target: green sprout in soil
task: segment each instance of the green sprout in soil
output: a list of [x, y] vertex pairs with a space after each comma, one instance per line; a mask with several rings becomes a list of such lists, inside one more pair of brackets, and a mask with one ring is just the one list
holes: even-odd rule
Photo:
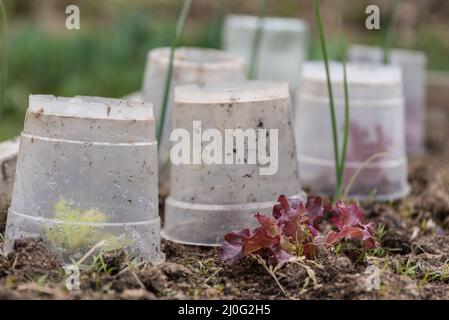
[[409, 259], [404, 263], [400, 262], [396, 263], [395, 269], [396, 273], [402, 275], [414, 278], [416, 276], [420, 266], [418, 263], [416, 263]]
[[[349, 95], [345, 57], [343, 57], [343, 75], [345, 103], [344, 122], [343, 146], [340, 154], [337, 124], [337, 120], [332, 83], [330, 72], [329, 59], [326, 41], [323, 24], [321, 16], [320, 4], [320, 0], [314, 0], [315, 14], [319, 30], [321, 49], [325, 68], [330, 110], [334, 152], [335, 174], [336, 178], [335, 197], [336, 201], [340, 198], [342, 190], [348, 141], [349, 139]], [[341, 17], [338, 4], [337, 9], [340, 25], [340, 40], [343, 53], [346, 51], [346, 47], [343, 35]]]
[[266, 15], [267, 5], [267, 0], [260, 0], [259, 9], [259, 14], [257, 20], [257, 26], [253, 37], [251, 51], [251, 57], [250, 64], [248, 72], [248, 79], [252, 80], [257, 78], [257, 72], [259, 61], [262, 36], [263, 36], [264, 20]]
[[8, 27], [7, 16], [5, 8], [2, 0], [0, 0], [0, 17], [1, 23], [0, 28], [0, 116], [2, 115], [4, 108], [4, 98], [6, 86], [7, 78], [7, 66], [8, 68], [7, 59], [7, 46], [6, 42], [7, 42], [6, 38], [8, 31]]
[[48, 281], [49, 274], [45, 274], [40, 276], [36, 276], [28, 275], [26, 273], [25, 278], [30, 282], [36, 284], [36, 286], [41, 288], [45, 287], [45, 286]]
[[119, 271], [117, 267], [115, 266], [109, 266], [106, 262], [104, 257], [104, 253], [103, 251], [98, 254], [99, 255], [94, 256], [92, 266], [92, 270], [97, 273], [106, 273], [111, 274]]
[[437, 282], [441, 282], [445, 283], [449, 281], [449, 260], [446, 260], [443, 266], [437, 270], [431, 271], [429, 271], [424, 275], [423, 280], [425, 282], [430, 282], [432, 281]]
[[103, 240], [106, 240], [108, 250], [112, 250], [116, 248], [120, 248], [124, 243], [114, 236], [102, 232], [95, 226], [91, 224], [107, 222], [107, 215], [96, 209], [83, 210], [72, 208], [66, 199], [61, 197], [59, 201], [54, 205], [55, 219], [61, 221], [58, 224], [44, 227], [44, 233], [47, 239], [56, 247], [71, 250], [88, 247], [90, 244], [99, 242]]
[[[180, 14], [177, 20], [176, 28], [173, 36], [171, 44], [169, 61], [164, 90], [163, 95], [163, 100], [161, 108], [161, 113], [160, 120], [157, 126], [157, 134], [158, 146], [160, 146], [161, 139], [163, 134], [164, 126], [167, 110], [168, 103], [170, 98], [170, 94], [173, 74], [173, 67], [176, 48], [180, 40], [186, 19], [188, 15], [192, 1], [193, 0], [185, 0]], [[178, 0], [177, 6], [179, 9], [180, 1]]]

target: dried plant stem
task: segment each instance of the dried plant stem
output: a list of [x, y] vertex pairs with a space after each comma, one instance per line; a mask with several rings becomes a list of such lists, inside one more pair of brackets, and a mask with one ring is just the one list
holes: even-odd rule
[[267, 263], [263, 258], [258, 255], [252, 255], [262, 266], [275, 281], [277, 285], [283, 294], [287, 297], [289, 297], [289, 295], [285, 289], [281, 284], [278, 279], [276, 275], [276, 271], [279, 269], [277, 267], [273, 268], [273, 267], [267, 265]]
[[331, 121], [333, 137], [334, 152], [334, 156], [336, 179], [335, 197], [337, 200], [340, 196], [341, 184], [342, 186], [339, 161], [340, 163], [339, 151], [339, 147], [337, 127], [337, 122], [336, 115], [333, 92], [332, 83], [330, 72], [328, 53], [327, 48], [320, 8], [320, 0], [314, 0], [315, 15], [317, 22], [319, 31], [321, 48], [322, 53], [325, 67], [327, 81], [327, 85], [329, 97], [329, 101], [331, 117]]
[[[174, 35], [171, 44], [169, 61], [165, 84], [162, 106], [161, 107], [161, 113], [160, 120], [157, 126], [157, 133], [158, 147], [160, 146], [163, 133], [168, 104], [170, 96], [173, 72], [173, 66], [175, 51], [181, 37], [185, 22], [189, 12], [192, 0], [185, 0], [180, 14], [178, 18]], [[178, 1], [178, 8], [179, 6], [179, 0]]]
[[6, 36], [7, 38], [8, 29], [7, 14], [2, 0], [0, 0], [0, 17], [1, 21], [0, 40], [0, 99], [0, 116], [2, 115], [4, 108], [4, 98], [6, 87], [8, 67], [7, 60], [7, 43]]
[[[128, 264], [128, 265], [115, 275], [114, 277], [118, 277], [123, 274], [129, 271], [130, 270], [131, 270], [131, 265]], [[136, 269], [145, 264], [147, 263], [145, 261], [141, 261], [143, 262], [138, 263], [134, 266], [132, 266], [132, 267]]]
[[267, 4], [267, 0], [260, 0], [259, 15], [257, 21], [257, 26], [253, 38], [251, 50], [251, 55], [250, 66], [248, 72], [248, 79], [255, 79], [257, 76], [257, 70], [259, 61], [262, 36], [263, 34], [264, 20], [266, 13]]
[[346, 199], [355, 181], [363, 169], [367, 166], [372, 162], [387, 155], [389, 153], [385, 152], [380, 152], [382, 153], [377, 153], [371, 156], [362, 163], [357, 169], [351, 177], [347, 185], [342, 198]]
[[320, 285], [316, 277], [316, 275], [313, 269], [305, 263], [303, 262], [305, 261], [304, 257], [299, 257], [295, 259], [290, 262], [296, 264], [299, 266], [303, 268], [306, 272], [308, 276], [305, 281], [305, 282], [301, 291], [301, 294], [305, 293], [310, 282], [310, 279], [313, 283], [313, 288], [314, 290], [320, 287]]
[[90, 256], [99, 248], [103, 247], [103, 246], [107, 245], [107, 241], [106, 240], [102, 240], [95, 245], [79, 260], [76, 264], [76, 265], [80, 265]]
[[146, 288], [144, 284], [142, 282], [138, 276], [134, 271], [130, 271], [130, 272], [138, 284], [141, 288], [141, 289], [146, 290]]

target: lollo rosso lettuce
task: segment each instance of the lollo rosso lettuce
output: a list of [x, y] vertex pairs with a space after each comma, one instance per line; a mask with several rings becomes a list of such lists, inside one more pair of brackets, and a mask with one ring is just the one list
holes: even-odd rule
[[[347, 205], [339, 201], [335, 206], [323, 207], [321, 197], [308, 197], [305, 203], [295, 198], [291, 198], [281, 195], [273, 209], [272, 216], [267, 216], [256, 212], [255, 217], [261, 226], [253, 230], [246, 229], [239, 231], [234, 231], [225, 235], [224, 241], [221, 252], [221, 257], [226, 264], [233, 264], [243, 257], [255, 254], [259, 254], [265, 257], [270, 265], [276, 266], [284, 264], [298, 256], [304, 256], [309, 259], [316, 259], [318, 247], [332, 247], [342, 241], [353, 240], [360, 240], [365, 249], [370, 249], [377, 246], [374, 236], [373, 224], [363, 222], [364, 212], [355, 204]], [[325, 213], [330, 213], [334, 229], [324, 236], [319, 233], [318, 225]]]

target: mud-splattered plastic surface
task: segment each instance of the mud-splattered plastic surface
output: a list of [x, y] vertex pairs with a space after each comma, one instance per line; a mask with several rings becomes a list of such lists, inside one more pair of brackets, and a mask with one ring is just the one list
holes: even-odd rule
[[157, 174], [157, 144], [155, 140], [155, 124], [151, 104], [111, 99], [88, 97], [60, 98], [42, 95], [31, 95], [21, 139], [12, 203], [8, 215], [4, 248], [7, 254], [12, 248], [14, 240], [29, 237], [42, 238], [52, 251], [67, 261], [79, 259], [100, 241], [106, 240], [105, 249], [125, 248], [131, 255], [158, 264], [164, 259], [160, 251], [160, 223], [158, 211]]
[[[202, 85], [208, 82], [233, 81], [243, 80], [245, 78], [244, 65], [244, 59], [239, 56], [222, 51], [213, 49], [195, 48], [181, 47], [176, 50], [173, 65], [173, 74], [170, 95], [166, 113], [163, 136], [160, 142], [159, 153], [159, 164], [161, 169], [167, 168], [166, 164], [169, 154], [169, 136], [171, 131], [172, 123], [173, 88], [179, 85], [196, 84]], [[148, 55], [142, 93], [143, 100], [153, 103], [156, 122], [159, 123], [161, 115], [161, 111], [168, 68], [170, 52], [170, 48], [158, 48], [150, 51]], [[161, 170], [160, 179], [168, 179], [168, 170]]]
[[[202, 161], [198, 164], [171, 164], [171, 195], [166, 199], [164, 237], [175, 242], [208, 246], [220, 244], [226, 232], [255, 226], [254, 213], [259, 211], [270, 215], [273, 205], [281, 193], [290, 196], [302, 196], [298, 173], [292, 116], [292, 108], [287, 83], [278, 83], [251, 81], [214, 84], [202, 86], [185, 86], [176, 88], [173, 117], [173, 128], [184, 129], [191, 138], [195, 134], [201, 134], [193, 125], [193, 121], [200, 121], [203, 134], [208, 129], [216, 129], [222, 138], [222, 154], [224, 159], [226, 152], [226, 130], [244, 130], [252, 129], [255, 134], [262, 133], [268, 143], [265, 147], [259, 144], [263, 138], [257, 137], [258, 151], [271, 150], [271, 137], [276, 129], [278, 134], [278, 150], [274, 150], [278, 156], [277, 170], [273, 170], [273, 174], [262, 173], [260, 169], [267, 166], [262, 165], [259, 158], [256, 162], [249, 161], [248, 151], [252, 148], [249, 143], [245, 143], [243, 148], [239, 148], [236, 142], [230, 153], [234, 162], [230, 164]], [[191, 145], [204, 151], [211, 142], [204, 139], [199, 146]], [[239, 165], [236, 160], [240, 150], [244, 150], [244, 158]]]
[[15, 139], [0, 143], [0, 226], [4, 223], [6, 219], [6, 212], [11, 200], [13, 183], [14, 179], [18, 149], [19, 149], [19, 139]]
[[[410, 192], [407, 180], [407, 160], [405, 148], [404, 111], [401, 72], [398, 67], [374, 65], [348, 65], [349, 98], [350, 102], [349, 142], [344, 181], [346, 186], [356, 172], [360, 172], [352, 185], [349, 195], [361, 199], [373, 197], [379, 200], [392, 200], [404, 197]], [[334, 161], [334, 151], [326, 76], [323, 62], [308, 62], [304, 67], [302, 88], [299, 95], [299, 107], [296, 119], [296, 135], [302, 184], [318, 194], [333, 194], [335, 186]], [[344, 111], [343, 69], [340, 63], [332, 62], [330, 68], [334, 94], [340, 149], [343, 141]], [[363, 162], [376, 155], [375, 159], [367, 164]]]
[[[421, 154], [425, 152], [424, 142], [425, 138], [425, 116], [427, 57], [423, 52], [400, 49], [394, 49], [391, 53], [391, 64], [399, 66], [401, 68], [403, 76], [403, 87], [405, 99], [406, 138], [407, 153], [412, 155]], [[348, 53], [350, 61], [362, 63], [374, 63], [378, 64], [382, 62], [383, 53], [381, 48], [357, 45], [351, 46]]]

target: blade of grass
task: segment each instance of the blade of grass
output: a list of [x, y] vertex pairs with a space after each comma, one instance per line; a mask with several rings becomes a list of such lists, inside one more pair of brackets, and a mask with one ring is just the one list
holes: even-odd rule
[[259, 5], [259, 14], [257, 20], [257, 26], [253, 37], [251, 51], [251, 59], [247, 77], [251, 80], [257, 78], [257, 71], [259, 60], [261, 43], [262, 35], [263, 35], [264, 19], [266, 14], [267, 6], [267, 0], [260, 0]]
[[320, 6], [320, 0], [314, 0], [314, 9], [319, 31], [321, 48], [323, 58], [325, 67], [327, 81], [327, 85], [329, 97], [329, 102], [331, 117], [331, 121], [333, 137], [334, 151], [335, 172], [336, 178], [335, 198], [338, 199], [340, 195], [341, 185], [339, 167], [339, 148], [337, 128], [336, 116], [332, 84], [330, 72], [328, 53], [326, 43], [321, 15]]
[[387, 29], [385, 34], [383, 46], [383, 63], [386, 64], [390, 64], [391, 62], [391, 53], [394, 46], [396, 34], [395, 33], [395, 15], [399, 0], [392, 0], [390, 9], [391, 11], [390, 15]]
[[[340, 189], [342, 187], [344, 176], [348, 145], [349, 137], [349, 124], [350, 112], [349, 93], [347, 72], [346, 55], [347, 57], [346, 42], [344, 32], [342, 17], [339, 0], [336, 0], [337, 12], [339, 26], [340, 42], [342, 54], [343, 75], [344, 95], [344, 101], [345, 105], [344, 110], [344, 126], [343, 143], [339, 162], [339, 166], [340, 182], [341, 182]], [[341, 189], [338, 192], [339, 195], [341, 193]]]
[[[158, 148], [159, 148], [163, 132], [167, 110], [168, 103], [170, 96], [170, 90], [172, 81], [173, 71], [173, 64], [175, 52], [182, 34], [183, 28], [191, 6], [192, 0], [185, 0], [180, 14], [177, 21], [175, 32], [173, 36], [170, 50], [170, 54], [167, 74], [165, 84], [163, 100], [161, 108], [161, 113], [160, 120], [157, 126], [157, 132]], [[177, 4], [179, 9], [180, 2], [178, 0]]]
[[8, 29], [7, 14], [2, 0], [0, 0], [0, 17], [1, 21], [0, 42], [0, 84], [0, 116], [2, 115], [4, 108], [4, 99], [6, 87], [8, 67], [7, 54], [7, 41], [6, 36], [7, 38]]

